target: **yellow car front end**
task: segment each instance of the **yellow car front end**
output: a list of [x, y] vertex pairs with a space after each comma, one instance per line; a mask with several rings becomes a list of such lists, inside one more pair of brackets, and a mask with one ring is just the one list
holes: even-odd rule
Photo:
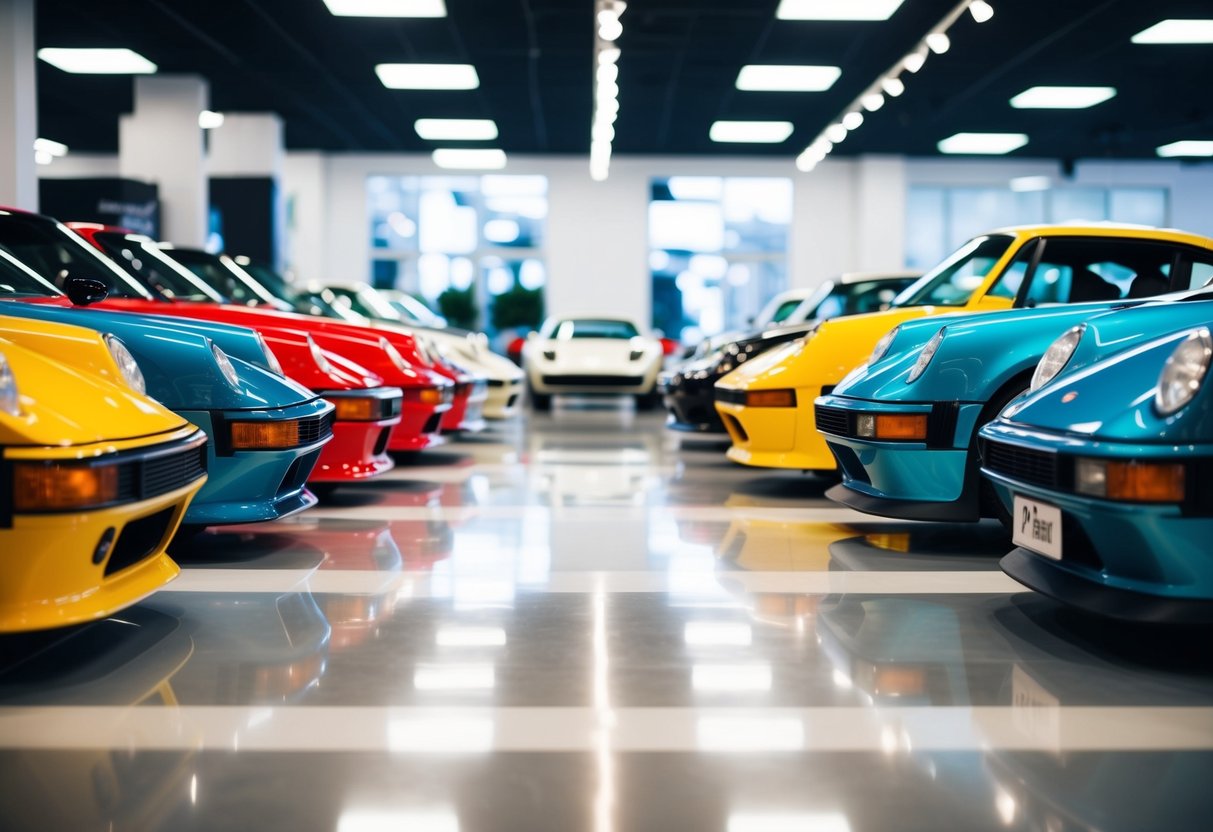
[[831, 391], [851, 371], [866, 361], [882, 338], [900, 323], [922, 317], [961, 313], [969, 314], [1009, 309], [1021, 304], [1021, 285], [1039, 240], [1058, 237], [1150, 240], [1204, 248], [1203, 238], [1172, 230], [1110, 225], [1022, 226], [996, 231], [973, 239], [898, 297], [899, 306], [880, 312], [826, 320], [802, 339], [745, 364], [717, 382], [714, 401], [733, 443], [726, 455], [733, 461], [752, 466], [833, 472], [837, 463], [815, 425], [814, 399]]
[[[4, 339], [0, 340], [0, 632], [22, 632], [70, 625], [106, 617], [142, 599], [174, 578], [179, 570], [165, 552], [192, 497], [205, 482], [205, 434], [179, 417], [131, 389], [52, 360]], [[69, 326], [74, 338], [102, 340], [100, 335]]]

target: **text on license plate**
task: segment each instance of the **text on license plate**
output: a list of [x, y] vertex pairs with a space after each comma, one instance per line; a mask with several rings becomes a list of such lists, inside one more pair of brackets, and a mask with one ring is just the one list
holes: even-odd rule
[[1013, 542], [1047, 557], [1057, 560], [1062, 558], [1062, 513], [1060, 509], [1051, 505], [1022, 497], [1017, 495], [1014, 499], [1013, 509]]

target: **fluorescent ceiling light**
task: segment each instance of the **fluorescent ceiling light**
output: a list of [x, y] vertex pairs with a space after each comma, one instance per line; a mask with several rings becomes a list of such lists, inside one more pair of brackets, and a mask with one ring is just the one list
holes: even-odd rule
[[467, 64], [420, 64], [398, 63], [376, 65], [375, 71], [384, 86], [390, 89], [438, 90], [467, 90], [479, 88], [479, 79], [475, 67]]
[[716, 121], [711, 125], [709, 137], [712, 141], [724, 143], [780, 143], [785, 141], [793, 131], [793, 123], [784, 121]]
[[498, 138], [498, 128], [493, 120], [481, 119], [417, 119], [413, 125], [419, 137], [426, 140], [464, 140], [468, 141], [491, 140]]
[[1085, 109], [1108, 100], [1118, 94], [1114, 87], [1082, 86], [1037, 86], [1028, 89], [1010, 99], [1010, 106], [1021, 109]]
[[1013, 133], [958, 133], [939, 142], [937, 147], [941, 153], [950, 154], [998, 155], [1009, 153], [1028, 144], [1028, 135]]
[[58, 157], [65, 156], [68, 152], [68, 146], [62, 143], [43, 138], [36, 138], [32, 146], [36, 152], [45, 153], [53, 157]]
[[37, 53], [38, 58], [66, 72], [78, 74], [151, 74], [157, 72], [157, 66], [136, 52], [125, 48], [41, 48]]
[[1138, 44], [1196, 44], [1213, 43], [1213, 19], [1166, 19], [1140, 32], [1132, 37], [1132, 42]]
[[776, 18], [786, 20], [835, 20], [858, 21], [878, 21], [887, 20], [902, 4], [904, 0], [781, 0], [776, 12]]
[[1050, 189], [1052, 184], [1050, 177], [1042, 175], [1036, 176], [1027, 176], [1017, 177], [1010, 180], [1010, 189], [1014, 192], [1029, 192], [1042, 191]]
[[447, 16], [444, 0], [323, 0], [333, 15], [338, 16], [368, 17], [421, 18], [441, 18]]
[[781, 91], [812, 92], [829, 90], [841, 74], [841, 68], [832, 66], [794, 65], [746, 65], [740, 70], [736, 82], [737, 89], [745, 91]]
[[222, 126], [225, 120], [224, 114], [216, 111], [205, 110], [199, 113], [198, 120], [199, 127], [205, 129], [214, 129]]
[[432, 155], [433, 162], [439, 167], [449, 169], [475, 170], [496, 169], [501, 169], [505, 167], [507, 162], [506, 154], [500, 149], [466, 149], [442, 148], [434, 151]]
[[1183, 140], [1159, 147], [1155, 150], [1158, 156], [1167, 158], [1178, 157], [1208, 157], [1213, 156], [1213, 141]]

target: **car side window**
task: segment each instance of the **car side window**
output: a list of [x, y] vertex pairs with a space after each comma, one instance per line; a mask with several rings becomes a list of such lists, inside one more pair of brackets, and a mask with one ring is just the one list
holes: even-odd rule
[[1213, 279], [1213, 258], [1207, 258], [1202, 256], [1192, 258], [1191, 271], [1187, 286], [1178, 288], [1198, 289], [1208, 285]]
[[1176, 247], [1149, 241], [1141, 241], [1076, 237], [1047, 239], [1043, 242], [1044, 248], [1023, 300], [1024, 306], [1118, 300], [1129, 298], [1148, 298], [1170, 291], [1170, 278], [1179, 251]]
[[1033, 261], [1039, 240], [1032, 240], [1022, 247], [994, 285], [987, 292], [988, 296], [1007, 298], [1013, 300], [1017, 297], [1024, 280]]

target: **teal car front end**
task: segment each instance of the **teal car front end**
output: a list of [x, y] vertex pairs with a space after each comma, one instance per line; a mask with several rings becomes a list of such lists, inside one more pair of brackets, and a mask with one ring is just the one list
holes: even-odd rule
[[105, 333], [112, 350], [126, 351], [135, 363], [129, 369], [145, 393], [207, 432], [207, 482], [189, 507], [183, 521], [183, 528], [277, 520], [311, 507], [318, 500], [304, 485], [332, 433], [334, 405], [279, 374], [276, 360], [258, 334], [244, 327], [58, 305], [58, 299], [31, 303], [28, 295], [0, 304], [0, 314], [11, 317], [72, 324]]
[[1142, 621], [1213, 622], [1213, 553], [1207, 543], [1213, 533], [1213, 397], [1207, 389], [1208, 366], [1213, 359], [1213, 308], [1208, 302], [1191, 305], [1205, 311], [1205, 321], [1115, 352], [1102, 360], [1068, 369], [1027, 397], [1011, 404], [996, 421], [980, 429], [982, 470], [1011, 519], [1014, 549], [999, 562], [1005, 572], [1030, 588], [1068, 604], [1103, 616]]

